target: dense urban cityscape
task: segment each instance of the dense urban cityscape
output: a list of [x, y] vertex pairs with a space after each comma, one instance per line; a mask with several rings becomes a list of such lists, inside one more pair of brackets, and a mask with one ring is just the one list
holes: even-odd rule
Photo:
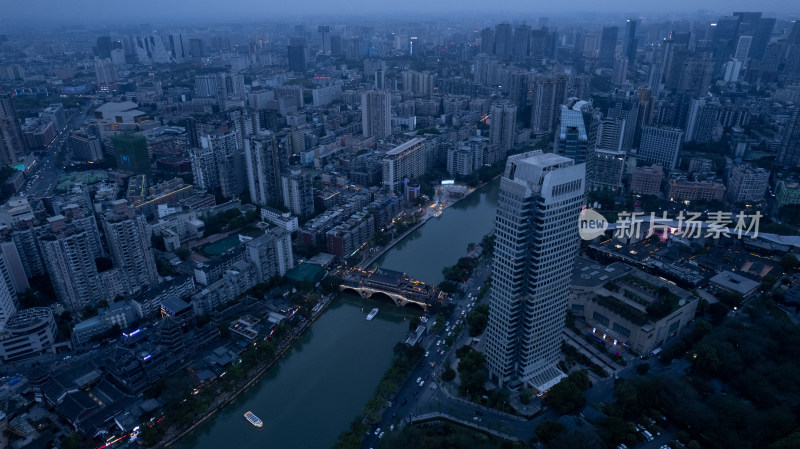
[[51, 14], [13, 0], [0, 32], [0, 448], [291, 448], [800, 449], [800, 222], [800, 8], [770, 4], [660, 13], [567, 11], [478, 14], [465, 10], [414, 16], [323, 14], [310, 3], [306, 16], [273, 17], [256, 11], [235, 22], [201, 5], [185, 17], [141, 9], [134, 12], [75, 10], [61, 4]]

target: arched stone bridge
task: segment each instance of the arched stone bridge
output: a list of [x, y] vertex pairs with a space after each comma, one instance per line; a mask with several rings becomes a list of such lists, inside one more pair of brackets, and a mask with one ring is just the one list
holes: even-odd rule
[[363, 298], [368, 299], [380, 294], [384, 295], [391, 299], [396, 305], [401, 306], [412, 304], [422, 308], [425, 310], [436, 302], [440, 300], [440, 293], [436, 287], [412, 279], [404, 273], [379, 268], [368, 271], [354, 269], [342, 274], [342, 282], [339, 287], [340, 291], [351, 290]]

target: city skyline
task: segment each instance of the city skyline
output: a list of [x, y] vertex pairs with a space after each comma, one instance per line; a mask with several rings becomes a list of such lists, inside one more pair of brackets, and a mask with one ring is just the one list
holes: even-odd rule
[[94, 0], [13, 2], [0, 16], [0, 405], [0, 447], [82, 449], [329, 447], [334, 449], [439, 447], [569, 449], [659, 449], [790, 448], [800, 442], [800, 190], [800, 22], [787, 1], [767, 2], [754, 11], [746, 1], [638, 5], [631, 1], [534, 5], [509, 1], [376, 4], [363, 1], [267, 5], [250, 0], [110, 4]]
[[[444, 2], [429, 3], [413, 0], [396, 5], [377, 5], [371, 2], [359, 1], [350, 1], [337, 4], [325, 1], [307, 2], [301, 7], [290, 3], [268, 4], [251, 0], [236, 0], [226, 3], [225, 9], [221, 12], [218, 3], [208, 0], [163, 3], [153, 0], [141, 1], [136, 11], [128, 11], [124, 20], [120, 16], [118, 10], [108, 3], [100, 0], [82, 0], [66, 3], [43, 0], [24, 1], [20, 0], [9, 0], [5, 17], [0, 19], [6, 21], [8, 26], [13, 26], [12, 17], [15, 21], [48, 22], [78, 22], [111, 21], [115, 23], [146, 20], [159, 23], [163, 21], [202, 20], [222, 21], [231, 20], [257, 20], [252, 16], [262, 14], [265, 20], [281, 17], [304, 20], [312, 16], [322, 19], [357, 20], [367, 18], [387, 19], [446, 13], [449, 18], [474, 16], [485, 18], [487, 11], [495, 16], [505, 14], [515, 18], [521, 12], [528, 14], [531, 19], [544, 15], [563, 20], [578, 17], [590, 18], [596, 12], [606, 15], [663, 15], [726, 14], [736, 11], [753, 10], [750, 0], [723, 1], [719, 0], [706, 0], [701, 3], [681, 0], [665, 3], [643, 5], [635, 0], [614, 0], [598, 7], [596, 3], [586, 0], [571, 1], [569, 10], [549, 4], [531, 5], [515, 0], [502, 0], [487, 7], [485, 2], [474, 0], [460, 1], [457, 5]], [[769, 0], [756, 8], [769, 14], [778, 14], [787, 18], [797, 17], [800, 12], [789, 0]], [[46, 11], [57, 19], [45, 19], [40, 11]], [[451, 9], [457, 6], [458, 15], [454, 17]], [[622, 17], [618, 23], [623, 27], [626, 21]], [[83, 14], [86, 10], [93, 11], [91, 15]]]

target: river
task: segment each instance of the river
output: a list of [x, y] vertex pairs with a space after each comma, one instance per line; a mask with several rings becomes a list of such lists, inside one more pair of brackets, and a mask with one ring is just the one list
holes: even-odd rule
[[[392, 348], [408, 333], [408, 320], [418, 312], [414, 309], [398, 308], [389, 303], [379, 303], [380, 313], [371, 321], [366, 321], [365, 316], [374, 305], [354, 296], [340, 295], [302, 337], [291, 351], [266, 374], [260, 382], [173, 447], [180, 449], [204, 449], [323, 448], [331, 446], [372, 396], [381, 377], [391, 364]], [[441, 216], [430, 220], [411, 234], [375, 262], [379, 266], [406, 272], [424, 282], [437, 283], [442, 280], [441, 269], [456, 262], [464, 253], [469, 242], [478, 242], [493, 226], [500, 182], [495, 181], [445, 210]], [[264, 421], [262, 429], [251, 426], [242, 416], [250, 409]]]
[[390, 250], [376, 260], [374, 264], [380, 267], [408, 273], [411, 277], [427, 283], [437, 284], [443, 280], [442, 268], [453, 265], [465, 254], [469, 243], [479, 243], [483, 237], [493, 229], [499, 191], [499, 180], [495, 180], [445, 210], [441, 216], [432, 219], [398, 243]]

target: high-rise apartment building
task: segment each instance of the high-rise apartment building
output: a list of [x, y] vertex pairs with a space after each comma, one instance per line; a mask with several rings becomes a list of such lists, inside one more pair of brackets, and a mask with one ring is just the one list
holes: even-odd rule
[[747, 59], [749, 55], [753, 37], [751, 36], [744, 35], [739, 37], [735, 52], [733, 58], [746, 64]]
[[304, 38], [293, 38], [291, 42], [287, 47], [288, 57], [288, 67], [290, 71], [300, 73], [305, 72], [306, 68], [305, 51], [306, 53], [306, 43]]
[[436, 79], [435, 74], [429, 71], [423, 71], [405, 70], [402, 75], [403, 90], [412, 92], [417, 96], [429, 96], [433, 93]]
[[635, 91], [629, 90], [616, 89], [610, 99], [607, 113], [607, 117], [611, 119], [616, 119], [624, 122], [624, 133], [622, 136], [622, 149], [626, 151], [632, 150], [637, 128], [641, 127], [638, 121], [639, 115], [639, 97]]
[[512, 57], [513, 47], [513, 37], [511, 24], [506, 23], [496, 25], [494, 35], [495, 43], [494, 47], [496, 56], [501, 59], [506, 59]]
[[493, 105], [491, 109], [490, 128], [489, 142], [492, 150], [498, 156], [493, 160], [502, 160], [508, 152], [514, 148], [516, 133], [516, 117], [517, 107], [509, 103], [498, 103]]
[[584, 201], [585, 166], [559, 155], [535, 151], [509, 157], [501, 183], [495, 231], [495, 245], [486, 351], [490, 378], [501, 386], [520, 387], [529, 385], [543, 392], [554, 385], [565, 375], [556, 367], [559, 357], [574, 258], [579, 245], [577, 222]]
[[571, 108], [565, 105], [561, 105], [561, 113], [559, 130], [555, 142], [555, 152], [561, 155], [574, 160], [577, 164], [587, 161], [587, 155], [589, 139], [584, 120], [583, 114], [580, 110], [580, 104], [577, 109]]
[[8, 287], [5, 282], [0, 282], [0, 335], [5, 331], [5, 324], [9, 319], [17, 310], [18, 305], [17, 303], [16, 296]]
[[731, 201], [735, 203], [757, 203], [763, 201], [767, 189], [769, 184], [770, 171], [763, 168], [757, 168], [753, 167], [748, 164], [736, 164], [730, 171], [727, 186], [727, 192]]
[[490, 28], [486, 28], [480, 31], [480, 40], [481, 38], [480, 49], [481, 53], [489, 55], [494, 55], [495, 49], [495, 31]]
[[626, 57], [622, 56], [617, 56], [614, 61], [612, 77], [611, 81], [613, 86], [622, 86], [626, 83], [628, 70], [629, 61]]
[[192, 170], [194, 184], [197, 188], [209, 191], [216, 189], [219, 185], [219, 176], [217, 171], [217, 167], [215, 155], [212, 149], [199, 147], [201, 148], [193, 148], [189, 150], [190, 161]]
[[158, 283], [160, 279], [157, 271], [153, 252], [151, 248], [150, 233], [145, 216], [136, 214], [125, 198], [112, 202], [112, 209], [105, 216], [102, 223], [106, 240], [114, 265], [122, 271], [127, 279], [127, 286], [130, 291]]
[[15, 243], [12, 241], [0, 242], [0, 274], [4, 283], [5, 283], [12, 295], [24, 293], [30, 286], [20, 255]]
[[254, 264], [258, 282], [262, 283], [267, 282], [273, 277], [279, 277], [284, 275], [287, 271], [293, 267], [293, 254], [291, 242], [291, 234], [281, 229], [274, 228], [265, 232], [265, 234], [248, 241], [245, 246], [246, 257], [250, 262]]
[[253, 202], [261, 206], [273, 206], [281, 204], [283, 199], [280, 178], [281, 161], [280, 150], [276, 138], [272, 135], [253, 136], [245, 141], [245, 156], [250, 195]]
[[170, 34], [168, 37], [168, 46], [172, 57], [176, 63], [180, 63], [187, 62], [190, 58], [190, 51], [187, 40], [180, 34]]
[[383, 161], [383, 185], [391, 191], [398, 193], [402, 190], [404, 179], [413, 179], [423, 175], [426, 170], [426, 138], [414, 138], [392, 149], [385, 154]]
[[636, 31], [637, 21], [633, 19], [627, 19], [623, 39], [623, 55], [627, 60], [631, 68], [634, 68], [637, 47], [638, 41], [636, 35]]
[[112, 39], [108, 36], [99, 36], [96, 41], [96, 55], [102, 59], [111, 57], [112, 45]]
[[[783, 165], [794, 167], [800, 166], [800, 107], [796, 106], [789, 120], [785, 126], [782, 137], [776, 162]], [[795, 26], [800, 29], [800, 24]]]
[[513, 54], [514, 60], [520, 61], [530, 56], [531, 34], [531, 27], [523, 23], [515, 28], [513, 39]]
[[282, 176], [283, 205], [298, 217], [303, 218], [309, 217], [314, 214], [314, 203], [312, 182], [308, 174], [303, 173], [300, 169], [293, 169], [289, 175]]
[[100, 59], [102, 58], [95, 58], [95, 71], [97, 84], [101, 86], [106, 86], [114, 84], [117, 82], [117, 74], [116, 65], [112, 62], [110, 58]]
[[670, 128], [648, 127], [643, 127], [641, 142], [637, 155], [637, 159], [650, 164], [657, 164], [670, 170], [674, 169], [678, 163], [678, 158], [683, 142], [683, 133], [680, 129]]
[[49, 229], [39, 236], [38, 244], [57, 297], [66, 309], [73, 312], [78, 311], [87, 305], [95, 302], [104, 299], [103, 289], [99, 287], [101, 283], [96, 264], [97, 229], [83, 229], [67, 224], [64, 215], [48, 218]]
[[614, 61], [616, 50], [617, 40], [619, 32], [619, 28], [615, 26], [611, 27], [603, 27], [602, 32], [597, 62], [599, 67], [604, 68], [613, 68]]
[[111, 140], [113, 148], [113, 152], [118, 169], [132, 172], [139, 174], [145, 174], [150, 175], [151, 171], [151, 165], [147, 147], [147, 143], [146, 139], [142, 134], [120, 134], [112, 136]]
[[216, 168], [215, 172], [218, 177], [216, 184], [220, 189], [223, 197], [230, 198], [240, 195], [246, 187], [245, 176], [245, 165], [243, 152], [239, 146], [239, 138], [235, 128], [199, 137], [202, 154], [212, 153]]
[[586, 162], [587, 166], [587, 188], [594, 190], [602, 190], [604, 189], [613, 190], [620, 189], [625, 166], [625, 159], [626, 153], [621, 150], [611, 150], [598, 148], [590, 151]]
[[692, 100], [686, 124], [685, 141], [689, 142], [692, 141], [700, 143], [706, 143], [712, 140], [714, 130], [718, 122], [720, 111], [720, 105], [715, 101], [703, 98]]
[[0, 165], [16, 164], [18, 158], [25, 154], [25, 144], [21, 128], [10, 95], [6, 94], [0, 94]]
[[361, 107], [362, 109], [362, 132], [365, 137], [375, 137], [375, 139], [383, 139], [391, 134], [391, 93], [387, 91], [380, 91], [375, 90], [362, 93]]
[[530, 85], [530, 93], [532, 101], [531, 108], [531, 133], [538, 135], [544, 135], [553, 132], [561, 110], [561, 105], [565, 102], [566, 98], [567, 83], [568, 79], [566, 75], [561, 74], [557, 75], [537, 76]]

